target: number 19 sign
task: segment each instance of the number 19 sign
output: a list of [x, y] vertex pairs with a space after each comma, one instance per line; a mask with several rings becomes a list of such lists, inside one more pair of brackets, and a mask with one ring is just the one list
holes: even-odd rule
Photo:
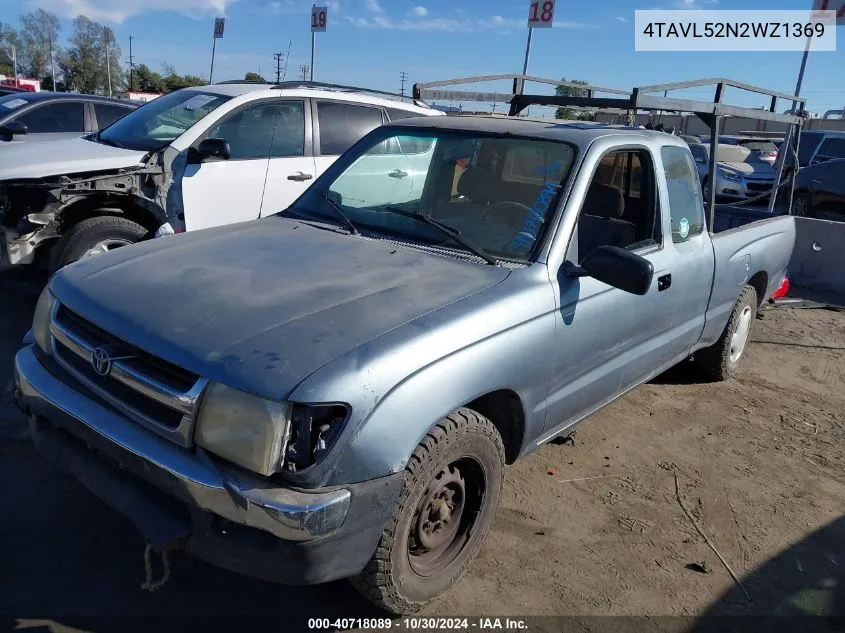
[[311, 32], [325, 32], [327, 25], [327, 6], [312, 6], [311, 17]]
[[555, 0], [531, 0], [529, 7], [528, 28], [549, 28], [553, 26]]

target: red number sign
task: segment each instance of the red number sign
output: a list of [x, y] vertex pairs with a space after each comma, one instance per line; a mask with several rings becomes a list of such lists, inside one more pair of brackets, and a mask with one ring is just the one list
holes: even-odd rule
[[321, 7], [313, 6], [311, 13], [311, 32], [325, 32], [327, 25], [327, 7]]
[[845, 1], [841, 0], [815, 0], [813, 8], [814, 10], [821, 11], [827, 10], [836, 12], [836, 21], [837, 25], [845, 25]]
[[548, 28], [552, 27], [553, 23], [555, 3], [554, 0], [531, 0], [529, 7], [528, 28]]

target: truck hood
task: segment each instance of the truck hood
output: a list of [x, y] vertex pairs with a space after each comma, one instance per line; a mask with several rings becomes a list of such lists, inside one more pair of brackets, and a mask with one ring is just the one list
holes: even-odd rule
[[40, 178], [73, 173], [93, 172], [132, 167], [140, 164], [145, 156], [146, 152], [117, 148], [80, 138], [72, 138], [46, 142], [27, 142], [16, 144], [3, 150], [3, 159], [0, 163], [0, 181], [18, 179]]
[[270, 398], [283, 399], [306, 377], [337, 357], [378, 336], [427, 313], [495, 285], [507, 277], [509, 269], [460, 261], [392, 244], [316, 228], [287, 218], [272, 216], [260, 220], [155, 239], [74, 263], [61, 271], [51, 279], [51, 289], [66, 306], [107, 331], [144, 350], [195, 373], [236, 388]]

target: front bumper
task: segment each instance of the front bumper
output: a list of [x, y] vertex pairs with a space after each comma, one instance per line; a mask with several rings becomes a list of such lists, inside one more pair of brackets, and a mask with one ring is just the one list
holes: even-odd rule
[[30, 419], [35, 447], [44, 457], [69, 469], [85, 486], [114, 509], [129, 518], [149, 542], [159, 550], [177, 547], [215, 564], [242, 573], [289, 584], [313, 584], [353, 575], [362, 569], [372, 555], [401, 488], [401, 474], [336, 489], [308, 491], [292, 490], [220, 465], [199, 449], [186, 450], [145, 430], [87, 394], [68, 377], [58, 378], [38, 359], [32, 346], [25, 346], [15, 357], [15, 400]]
[[744, 179], [740, 181], [734, 181], [722, 178], [716, 178], [716, 196], [737, 199], [744, 199], [751, 198], [766, 194], [774, 186], [774, 182], [756, 181], [747, 181]]

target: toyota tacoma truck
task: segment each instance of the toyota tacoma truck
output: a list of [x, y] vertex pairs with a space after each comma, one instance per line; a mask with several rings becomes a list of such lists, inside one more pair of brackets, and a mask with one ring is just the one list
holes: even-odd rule
[[255, 219], [287, 208], [346, 148], [386, 120], [444, 113], [383, 92], [315, 82], [288, 82], [275, 85], [237, 81], [179, 90], [147, 103], [111, 125], [84, 137], [10, 147], [0, 155], [0, 268], [36, 264], [54, 271], [80, 258], [98, 255], [161, 234], [200, 229]]
[[409, 118], [374, 129], [339, 159], [283, 213], [232, 226], [162, 237], [71, 264], [52, 276], [37, 305], [30, 335], [15, 359], [15, 399], [30, 420], [34, 444], [43, 456], [68, 468], [86, 487], [131, 520], [155, 551], [181, 550], [225, 568], [284, 583], [309, 585], [347, 577], [371, 601], [394, 613], [411, 613], [443, 593], [463, 575], [484, 543], [501, 498], [506, 466], [574, 426], [621, 395], [691, 356], [704, 375], [721, 381], [735, 374], [745, 353], [758, 307], [780, 288], [796, 237], [793, 216], [773, 217], [713, 235], [708, 230], [694, 160], [685, 141], [666, 133], [621, 127], [478, 116]]

